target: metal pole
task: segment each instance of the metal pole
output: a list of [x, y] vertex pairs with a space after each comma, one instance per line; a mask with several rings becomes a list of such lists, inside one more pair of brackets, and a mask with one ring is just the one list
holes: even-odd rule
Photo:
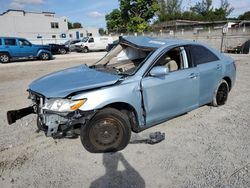
[[223, 48], [224, 38], [224, 34], [222, 33], [221, 43], [220, 52], [222, 53], [223, 52]]

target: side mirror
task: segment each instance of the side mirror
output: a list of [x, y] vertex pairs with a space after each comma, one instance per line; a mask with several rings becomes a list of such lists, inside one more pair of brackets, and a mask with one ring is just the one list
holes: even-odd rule
[[168, 74], [169, 73], [169, 69], [167, 67], [163, 66], [156, 66], [155, 68], [154, 66], [150, 72], [150, 76], [156, 77], [160, 77]]

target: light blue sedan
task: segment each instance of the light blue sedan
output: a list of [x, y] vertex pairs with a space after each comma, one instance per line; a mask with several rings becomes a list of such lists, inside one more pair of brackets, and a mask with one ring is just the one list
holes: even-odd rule
[[37, 122], [38, 128], [44, 131], [46, 135], [55, 138], [67, 137], [80, 135], [83, 146], [90, 152], [105, 152], [123, 150], [129, 143], [131, 132], [139, 132], [155, 125], [204, 105], [209, 104], [216, 106], [224, 105], [235, 82], [236, 72], [236, 66], [232, 59], [205, 45], [195, 42], [180, 40], [145, 37], [121, 37], [117, 46], [110, 51], [105, 57], [92, 66], [82, 65], [47, 75], [31, 83], [28, 90], [34, 105], [20, 110], [9, 111], [7, 115], [9, 124], [31, 113], [38, 114]]

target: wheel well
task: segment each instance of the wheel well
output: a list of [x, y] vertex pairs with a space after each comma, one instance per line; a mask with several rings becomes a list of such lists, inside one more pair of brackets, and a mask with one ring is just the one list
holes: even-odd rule
[[229, 92], [231, 90], [232, 82], [231, 84], [231, 79], [228, 77], [227, 77], [222, 78], [226, 81], [229, 87]]
[[6, 54], [10, 57], [11, 57], [9, 53], [10, 52], [5, 51], [1, 51], [0, 54]]
[[129, 118], [131, 124], [131, 128], [133, 132], [137, 132], [137, 128], [139, 123], [138, 122], [138, 116], [136, 111], [130, 104], [122, 102], [115, 102], [117, 103], [112, 103], [102, 108], [106, 108], [109, 107], [114, 108], [121, 111], [122, 112], [126, 114]]

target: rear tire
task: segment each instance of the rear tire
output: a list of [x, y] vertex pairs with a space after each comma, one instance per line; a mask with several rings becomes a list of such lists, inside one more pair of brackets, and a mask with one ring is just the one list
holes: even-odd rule
[[64, 48], [60, 48], [62, 49], [59, 49], [60, 54], [66, 54], [67, 52]]
[[228, 96], [229, 90], [229, 86], [227, 82], [223, 79], [218, 85], [217, 89], [216, 90], [213, 98], [212, 105], [216, 107], [219, 106], [224, 105], [226, 103]]
[[39, 59], [45, 61], [45, 60], [49, 60], [50, 58], [50, 54], [46, 52], [42, 52], [39, 56]]
[[131, 128], [129, 120], [127, 116], [121, 112], [115, 109], [111, 108], [106, 108], [101, 110], [88, 122], [82, 126], [80, 134], [82, 144], [86, 150], [92, 153], [96, 153], [111, 152], [118, 151], [124, 149], [128, 145], [131, 135]]
[[0, 54], [0, 62], [3, 63], [8, 63], [10, 61], [10, 57], [7, 53], [4, 53]]

